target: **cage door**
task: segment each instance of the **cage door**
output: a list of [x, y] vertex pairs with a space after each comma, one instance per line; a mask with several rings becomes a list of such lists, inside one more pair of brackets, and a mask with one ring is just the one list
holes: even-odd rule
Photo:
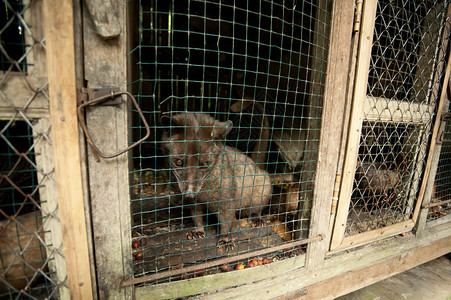
[[432, 133], [433, 120], [442, 87], [449, 32], [449, 13], [447, 1], [412, 3], [382, 0], [364, 2], [354, 89], [354, 93], [346, 154], [338, 205], [331, 245], [331, 249], [350, 247], [383, 237], [409, 231], [413, 228], [418, 212], [419, 199], [418, 194], [422, 179]]

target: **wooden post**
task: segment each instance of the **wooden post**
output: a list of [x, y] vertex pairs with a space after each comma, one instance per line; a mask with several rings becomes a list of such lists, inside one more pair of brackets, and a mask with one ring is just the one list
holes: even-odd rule
[[[45, 234], [45, 241], [48, 246], [47, 253], [48, 258], [53, 253], [54, 259], [49, 260], [49, 271], [54, 274], [52, 278], [56, 278], [57, 282], [64, 282], [67, 276], [66, 269], [66, 264], [62, 247], [62, 231], [60, 219], [58, 215], [58, 203], [57, 186], [52, 173], [54, 169], [54, 162], [52, 141], [44, 137], [50, 134], [51, 124], [49, 118], [42, 118], [35, 122], [33, 127], [35, 139], [35, 144], [36, 162], [38, 166], [42, 171], [37, 173], [38, 180], [40, 185], [39, 192], [41, 200], [42, 215], [48, 219], [43, 223]], [[69, 289], [64, 285], [60, 285], [59, 290], [59, 299], [70, 299]]]
[[363, 104], [366, 97], [366, 93], [371, 52], [376, 11], [377, 5], [377, 1], [365, 1], [363, 5], [362, 24], [359, 42], [359, 49], [358, 53], [359, 61], [356, 72], [356, 81], [354, 87], [354, 100], [352, 106], [350, 125], [348, 136], [346, 155], [338, 204], [337, 213], [331, 245], [331, 249], [337, 248], [341, 243], [344, 237], [353, 184], [355, 173], [363, 116]]
[[[346, 0], [339, 3], [334, 2], [332, 13], [329, 53], [327, 73], [328, 74], [325, 85], [324, 103], [318, 163], [314, 191], [314, 202], [311, 221], [310, 237], [320, 234], [329, 234], [329, 223], [335, 177], [339, 155], [342, 126], [346, 101], [347, 87], [349, 79], [348, 72], [344, 71], [349, 69], [351, 50], [352, 30], [354, 11], [354, 0]], [[307, 253], [307, 268], [313, 269], [322, 264], [329, 245], [330, 235], [321, 241], [310, 244]]]
[[69, 291], [72, 299], [93, 299], [88, 247], [88, 238], [86, 232], [86, 223], [83, 197], [78, 125], [77, 116], [77, 99], [75, 65], [73, 1], [69, 0], [44, 0], [44, 17], [47, 54], [47, 61], [50, 101], [50, 109], [55, 167], [55, 175], [58, 191], [58, 202], [62, 232], [64, 253], [66, 261]]
[[[129, 190], [129, 160], [128, 152], [111, 159], [103, 159], [96, 161], [89, 146], [86, 153], [89, 172], [90, 200], [92, 216], [93, 238], [95, 242], [95, 252], [96, 270], [98, 281], [99, 299], [132, 299], [133, 287], [121, 288], [119, 284], [121, 280], [131, 278], [133, 274], [132, 264], [130, 195]], [[90, 12], [83, 10], [84, 67], [84, 78], [87, 88], [116, 87], [123, 91], [127, 91], [127, 61], [129, 57], [128, 46], [128, 36], [127, 1], [115, 1], [109, 14], [115, 14], [121, 27], [121, 32], [117, 37], [106, 39], [98, 33], [99, 22], [94, 22], [93, 15], [102, 15], [98, 6], [92, 6]], [[129, 111], [127, 105], [123, 104], [117, 106], [97, 106], [89, 108], [86, 112], [86, 122], [93, 140], [102, 152], [110, 154], [127, 147], [129, 140]], [[108, 19], [116, 18], [110, 15]]]

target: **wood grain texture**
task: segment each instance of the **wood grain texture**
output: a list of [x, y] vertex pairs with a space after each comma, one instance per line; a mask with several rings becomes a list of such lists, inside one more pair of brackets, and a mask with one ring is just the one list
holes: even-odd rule
[[353, 236], [345, 237], [339, 247], [335, 248], [334, 251], [346, 249], [358, 246], [369, 242], [378, 240], [382, 238], [399, 234], [411, 231], [414, 226], [414, 222], [410, 219], [405, 221], [388, 226], [354, 235]]
[[[49, 262], [49, 267], [50, 271], [56, 279], [57, 282], [64, 282], [67, 275], [65, 258], [62, 249], [63, 240], [58, 207], [58, 189], [55, 181], [53, 172], [55, 167], [54, 164], [53, 149], [51, 137], [51, 124], [49, 119], [43, 119], [38, 120], [33, 126], [34, 132], [34, 136], [36, 158], [36, 162], [40, 169], [37, 175], [40, 187], [39, 192], [41, 199], [46, 201], [41, 201], [42, 215], [48, 217], [44, 223], [45, 235], [45, 241], [47, 245], [47, 256], [52, 258]], [[69, 289], [64, 285], [59, 286], [59, 295], [61, 299], [69, 299]], [[46, 139], [48, 135], [51, 139]]]
[[75, 68], [73, 16], [73, 5], [72, 1], [45, 0], [44, 6], [45, 34], [46, 38], [51, 121], [52, 127], [53, 149], [55, 165], [55, 177], [58, 189], [58, 201], [63, 240], [63, 246], [66, 263], [70, 295], [72, 299], [92, 299], [92, 289], [86, 229], [86, 224], [81, 174], [81, 167], [77, 113], [77, 98]]
[[[369, 278], [366, 284], [371, 284], [381, 279], [376, 272], [374, 277], [370, 274], [371, 266], [391, 259], [395, 261], [409, 256], [418, 248], [418, 256], [414, 256], [412, 260], [417, 265], [440, 256], [451, 251], [451, 228], [446, 224], [425, 230], [424, 238], [418, 239], [412, 234], [402, 237], [393, 237], [352, 250], [333, 254], [328, 254], [323, 266], [313, 271], [301, 268], [281, 273], [272, 273], [273, 270], [279, 269], [280, 264], [287, 263], [288, 259], [260, 267], [210, 276], [201, 277], [164, 284], [136, 287], [136, 299], [161, 299], [174, 298], [200, 294], [203, 299], [253, 299], [257, 297], [261, 299], [272, 299], [278, 297], [282, 299], [296, 299], [307, 293], [313, 293], [310, 286], [330, 279], [339, 281], [344, 274], [364, 268]], [[345, 294], [359, 287], [353, 285], [353, 280], [341, 287], [346, 289]], [[235, 287], [224, 287], [223, 279], [236, 282]], [[398, 266], [402, 272], [402, 263], [387, 271], [395, 273]], [[237, 279], [246, 277], [247, 284]], [[339, 289], [335, 295], [342, 295]], [[254, 276], [256, 272], [260, 276]], [[356, 275], [355, 280], [359, 279]]]
[[363, 104], [366, 97], [366, 93], [373, 35], [377, 3], [377, 1], [365, 1], [363, 5], [362, 22], [361, 32], [359, 42], [358, 58], [358, 63], [356, 72], [354, 90], [354, 98], [352, 106], [351, 116], [344, 167], [337, 211], [337, 216], [335, 222], [331, 245], [332, 250], [338, 247], [341, 243], [343, 239], [346, 225], [356, 165], [363, 118]]
[[413, 300], [436, 299], [449, 299], [451, 295], [451, 266], [450, 255], [446, 255], [439, 258], [381, 281], [347, 295], [337, 298], [337, 300], [343, 300], [380, 299], [406, 299]]
[[[119, 285], [120, 280], [133, 277], [132, 262], [130, 201], [129, 188], [129, 169], [128, 152], [112, 159], [101, 159], [99, 163], [94, 158], [89, 146], [86, 153], [88, 162], [92, 222], [95, 251], [96, 270], [98, 279], [99, 299], [127, 299], [132, 297], [133, 286], [122, 289]], [[114, 12], [123, 28], [120, 35], [115, 38], [106, 40], [98, 35], [96, 26], [87, 10], [83, 10], [84, 61], [85, 65], [84, 76], [88, 88], [117, 87], [121, 90], [127, 91], [127, 61], [128, 57], [127, 44], [127, 1], [114, 1], [113, 6]], [[103, 153], [110, 154], [127, 147], [129, 139], [128, 106], [123, 104], [115, 107], [98, 106], [87, 109], [86, 114], [87, 126], [94, 142]]]
[[[344, 119], [348, 79], [348, 72], [342, 72], [349, 69], [351, 50], [354, 0], [347, 0], [339, 3], [335, 2], [332, 9], [332, 14], [327, 74], [325, 85], [321, 133], [319, 145], [319, 155], [314, 190], [314, 197], [310, 230], [310, 237], [320, 234], [329, 234], [329, 224], [336, 170], [339, 156], [339, 146], [342, 135], [342, 126]], [[310, 244], [307, 253], [307, 267], [312, 270], [322, 264], [330, 242], [330, 235], [322, 241]]]
[[347, 272], [339, 276], [316, 284], [308, 287], [305, 296], [293, 298], [295, 299], [336, 299], [336, 297], [341, 296], [379, 281], [407, 270], [446, 254], [451, 250], [451, 238], [449, 237], [423, 247], [416, 248], [404, 253], [388, 257], [374, 264]]

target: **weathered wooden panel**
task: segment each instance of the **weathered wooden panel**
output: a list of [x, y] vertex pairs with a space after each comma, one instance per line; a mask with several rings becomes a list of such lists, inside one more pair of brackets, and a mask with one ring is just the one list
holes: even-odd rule
[[329, 235], [322, 241], [309, 245], [307, 253], [307, 266], [311, 271], [322, 264], [330, 243], [329, 228], [330, 213], [339, 153], [339, 146], [342, 135], [347, 89], [347, 84], [350, 79], [344, 70], [348, 70], [350, 66], [354, 0], [349, 1], [343, 1], [339, 4], [335, 2], [332, 11], [332, 15], [329, 52], [327, 74], [325, 85], [321, 135], [319, 147], [319, 155], [314, 190], [314, 198], [310, 231], [310, 237], [320, 234]]
[[[130, 278], [133, 274], [132, 267], [131, 224], [129, 192], [128, 157], [127, 153], [112, 159], [102, 159], [97, 163], [88, 146], [87, 154], [92, 220], [99, 294], [100, 299], [121, 298], [131, 298], [131, 288], [119, 288], [119, 282], [125, 278]], [[86, 9], [83, 15], [84, 54], [85, 70], [84, 76], [88, 88], [111, 87], [117, 87], [122, 90], [127, 90], [127, 50], [126, 21], [127, 3], [123, 1], [116, 1], [112, 6], [122, 27], [121, 33], [118, 37], [106, 40], [97, 33], [95, 24]], [[128, 146], [128, 108], [126, 104], [113, 107], [98, 106], [87, 109], [86, 114], [87, 125], [94, 142], [101, 151], [107, 154], [111, 154]]]

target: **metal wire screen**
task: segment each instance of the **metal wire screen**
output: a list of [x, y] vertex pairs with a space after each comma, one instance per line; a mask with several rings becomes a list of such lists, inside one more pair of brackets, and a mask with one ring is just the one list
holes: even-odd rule
[[68, 295], [65, 283], [65, 266], [61, 242], [61, 234], [56, 203], [56, 187], [53, 177], [53, 166], [48, 107], [47, 82], [45, 64], [45, 40], [43, 34], [41, 1], [5, 1], [1, 3], [0, 16], [0, 202], [0, 299], [48, 299]]
[[[440, 153], [437, 170], [435, 178], [431, 201], [432, 204], [439, 204], [430, 208], [429, 209], [427, 220], [431, 221], [439, 219], [447, 215], [451, 212], [451, 207], [450, 203], [446, 203], [440, 204], [441, 202], [450, 201], [451, 199], [451, 123], [448, 117], [443, 132], [439, 138], [440, 148]], [[448, 116], [450, 112], [451, 107], [448, 107]]]
[[351, 235], [391, 225], [410, 218], [422, 177], [427, 155], [428, 146], [432, 132], [431, 128], [442, 84], [446, 54], [449, 38], [448, 1], [427, 1], [415, 2], [398, 0], [400, 1], [378, 1], [374, 32], [364, 116], [354, 186], [348, 218], [346, 234]]
[[[329, 1], [229, 1], [142, 1], [135, 3], [139, 42], [131, 53], [131, 59], [136, 62], [135, 80], [132, 87], [153, 128], [153, 140], [140, 146], [133, 156], [134, 168], [131, 172], [132, 195], [134, 266], [135, 276], [158, 273], [229, 257], [229, 262], [219, 268], [203, 269], [190, 273], [166, 278], [161, 281], [195, 277], [268, 262], [303, 253], [303, 247], [291, 247], [275, 252], [271, 248], [307, 238], [321, 120], [322, 94], [325, 74], [329, 27]], [[264, 253], [238, 261], [233, 256], [268, 248]], [[141, 123], [135, 123], [133, 131], [139, 138], [143, 133]]]

